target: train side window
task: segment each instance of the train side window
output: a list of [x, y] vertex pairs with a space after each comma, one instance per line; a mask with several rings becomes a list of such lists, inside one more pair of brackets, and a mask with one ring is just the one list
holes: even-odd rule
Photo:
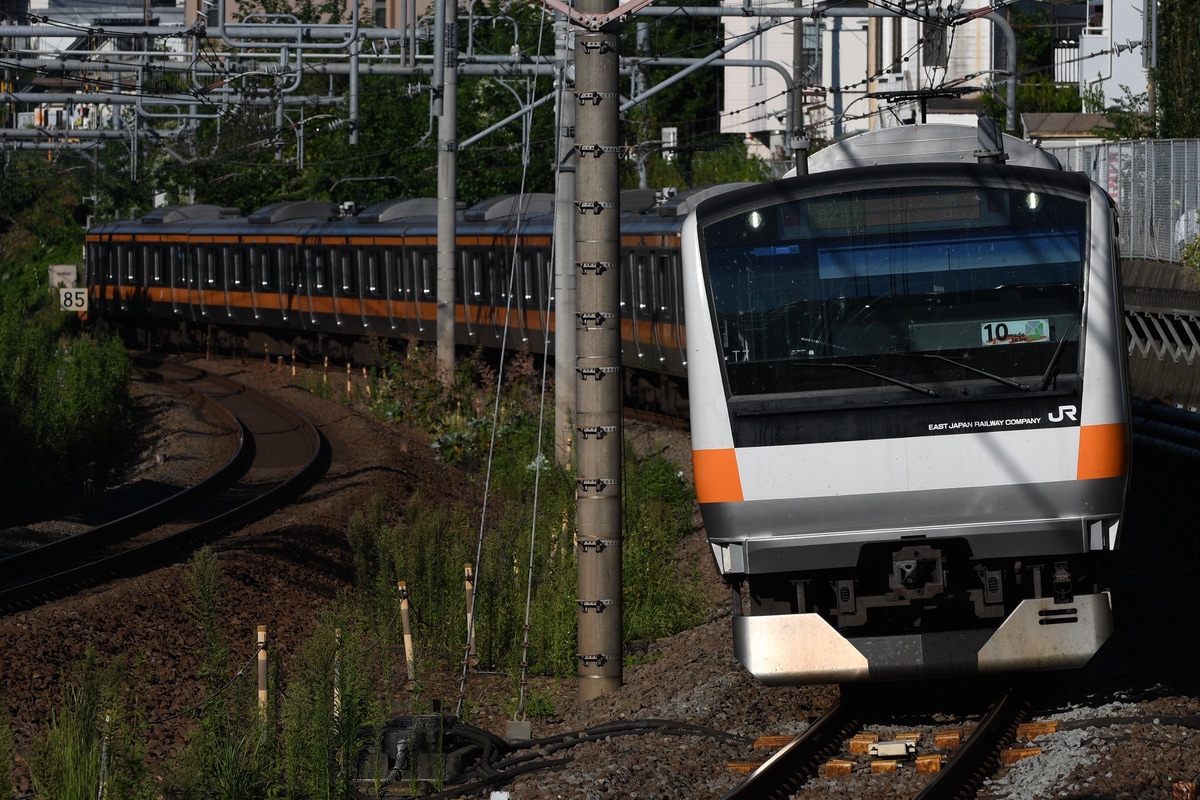
[[236, 249], [231, 252], [232, 264], [232, 285], [241, 288], [245, 282], [244, 254], [240, 249]]
[[486, 269], [485, 278], [485, 286], [488, 293], [487, 298], [492, 301], [503, 300], [508, 301], [510, 283], [506, 276], [506, 272], [503, 267], [505, 260], [501, 258], [496, 250], [488, 249], [485, 256]]
[[636, 295], [635, 299], [638, 309], [643, 310], [647, 308], [650, 296], [650, 276], [646, 255], [640, 255], [636, 257]]
[[428, 252], [424, 252], [419, 255], [421, 270], [421, 294], [428, 298], [435, 296], [436, 283], [434, 275], [434, 260]]
[[378, 295], [381, 293], [380, 288], [379, 254], [375, 251], [368, 251], [365, 255], [365, 267], [367, 287], [367, 292], [372, 295]]
[[327, 273], [328, 267], [324, 253], [317, 252], [312, 254], [313, 280], [315, 290], [321, 292], [327, 291], [328, 284]]
[[529, 301], [533, 299], [535, 294], [537, 284], [538, 262], [537, 254], [533, 253], [524, 253], [522, 256], [522, 270], [523, 296], [524, 300]]
[[658, 311], [666, 315], [668, 319], [674, 316], [669, 300], [671, 292], [673, 257], [669, 254], [659, 254], [656, 258], [656, 268], [654, 278], [654, 301]]
[[209, 286], [214, 286], [218, 284], [218, 268], [216, 256], [216, 252], [210, 249], [206, 248], [201, 251], [204, 270], [204, 281]]
[[136, 281], [137, 275], [137, 249], [131, 246], [126, 248], [124, 253], [125, 279], [130, 282]]
[[340, 252], [337, 257], [340, 262], [340, 286], [343, 293], [349, 295], [354, 293], [353, 260], [350, 253], [344, 252]]
[[165, 280], [164, 252], [162, 247], [156, 247], [151, 249], [149, 256], [151, 265], [151, 274], [153, 282], [157, 284], [162, 284]]
[[471, 252], [468, 256], [470, 263], [470, 269], [468, 278], [471, 283], [471, 295], [477, 299], [481, 298], [484, 282], [482, 264], [483, 259], [480, 253], [476, 252]]
[[[290, 291], [301, 289], [303, 284], [303, 275], [297, 275], [296, 264], [292, 259], [288, 248], [280, 246], [274, 250], [276, 275], [279, 287]], [[302, 273], [303, 269], [298, 271]]]
[[[389, 252], [388, 256], [389, 264], [394, 266], [391, 273], [396, 277], [393, 283], [393, 289], [395, 294], [403, 298], [408, 298], [414, 293], [413, 285], [414, 279], [411, 272], [415, 270], [415, 260], [409, 256], [411, 251], [405, 250], [394, 256]], [[410, 271], [410, 263], [412, 266]]]

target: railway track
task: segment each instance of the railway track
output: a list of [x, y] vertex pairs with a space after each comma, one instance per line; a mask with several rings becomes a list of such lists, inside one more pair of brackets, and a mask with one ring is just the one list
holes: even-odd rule
[[280, 508], [313, 484], [328, 469], [329, 446], [313, 424], [291, 408], [234, 380], [191, 366], [165, 361], [142, 361], [138, 366], [165, 380], [175, 381], [202, 398], [233, 432], [237, 442], [229, 459], [205, 480], [132, 513], [59, 540], [0, 559], [0, 613], [27, 608], [115, 578], [128, 576], [187, 556], [195, 548], [238, 529]]
[[[721, 800], [787, 800], [800, 791], [807, 782], [839, 763], [848, 775], [854, 762], [830, 758], [850, 743], [850, 752], [855, 752], [855, 744], [871, 740], [854, 735], [869, 721], [890, 714], [888, 697], [876, 687], [843, 687], [842, 696], [804, 732], [779, 750]], [[918, 800], [966, 800], [973, 797], [984, 780], [994, 773], [1001, 763], [1001, 751], [1016, 735], [1018, 725], [1028, 714], [1029, 704], [1023, 687], [1002, 689], [988, 710], [975, 724], [970, 736], [952, 751], [949, 759], [935, 755], [916, 760], [917, 771], [922, 771], [923, 759], [930, 778], [914, 796]], [[899, 741], [860, 747], [859, 752], [873, 747], [892, 770], [896, 762], [886, 757], [898, 753], [903, 760], [915, 760], [915, 743]]]

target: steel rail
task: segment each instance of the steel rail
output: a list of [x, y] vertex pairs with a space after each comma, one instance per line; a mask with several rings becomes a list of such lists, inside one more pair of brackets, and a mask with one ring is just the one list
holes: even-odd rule
[[993, 773], [1000, 763], [1000, 748], [1014, 738], [1017, 726], [1027, 718], [1030, 706], [1024, 690], [1018, 686], [1007, 690], [982, 719], [972, 734], [948, 762], [913, 800], [969, 800], [974, 797], [983, 781]]
[[721, 800], [786, 800], [794, 795], [806, 781], [817, 773], [821, 763], [835, 752], [862, 724], [862, 704], [844, 695], [799, 736], [776, 753], [731, 791], [722, 796]]
[[[310, 454], [305, 463], [293, 474], [243, 503], [201, 522], [143, 545], [23, 582], [0, 590], [0, 613], [29, 607], [114, 578], [125, 577], [185, 556], [201, 545], [232, 532], [260, 519], [294, 499], [324, 474], [330, 462], [330, 449], [327, 441], [310, 421], [283, 403], [220, 376], [215, 376], [217, 380], [240, 388], [239, 394], [253, 394], [257, 403], [290, 420], [309, 446]], [[130, 529], [121, 529], [130, 517], [100, 527], [110, 529], [97, 535], [94, 529], [53, 543], [53, 550], [35, 556], [22, 554], [0, 561], [4, 574], [15, 574], [8, 570], [20, 558], [27, 558], [26, 564], [45, 562], [50, 555], [71, 553], [85, 542], [88, 548], [95, 548], [102, 539], [109, 542], [133, 536], [132, 527], [143, 525], [136, 513]], [[255, 454], [254, 437], [245, 431], [238, 451], [222, 469], [247, 471], [243, 461], [250, 462]], [[168, 499], [167, 517], [178, 515], [182, 510], [195, 508], [198, 500], [212, 496], [215, 483], [199, 494], [189, 494], [184, 501], [176, 495]], [[156, 504], [142, 511], [160, 519], [165, 511]], [[187, 367], [206, 377], [212, 377], [206, 371]]]

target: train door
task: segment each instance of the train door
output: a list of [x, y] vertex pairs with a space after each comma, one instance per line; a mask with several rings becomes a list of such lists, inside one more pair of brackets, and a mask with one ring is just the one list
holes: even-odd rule
[[[419, 279], [415, 286], [418, 292], [415, 297], [415, 301], [430, 303], [436, 308], [438, 296], [437, 253], [429, 249], [423, 249], [413, 254], [416, 264], [415, 277]], [[422, 315], [417, 302], [412, 303], [416, 311], [416, 318], [421, 321], [418, 329], [422, 335], [426, 335], [424, 314]], [[433, 319], [437, 319], [436, 312]]]
[[297, 259], [292, 258], [292, 250], [281, 242], [271, 244], [268, 252], [272, 260], [271, 266], [277, 286], [281, 319], [284, 323], [290, 321], [293, 301], [297, 303], [296, 296], [299, 289], [297, 273], [300, 267]]
[[672, 333], [671, 337], [674, 347], [673, 357], [678, 359], [678, 364], [681, 368], [686, 365], [687, 360], [684, 330], [683, 302], [679, 278], [681, 274], [678, 251], [672, 252], [668, 251], [659, 254], [662, 291], [662, 305], [666, 323]]
[[539, 288], [541, 284], [541, 274], [544, 251], [539, 248], [522, 253], [519, 277], [518, 297], [521, 317], [523, 324], [529, 319], [539, 320], [539, 330], [542, 340], [537, 344], [544, 349], [546, 336], [545, 319], [542, 313]]
[[129, 310], [129, 297], [131, 292], [136, 286], [137, 245], [133, 241], [126, 243], [121, 243], [118, 248], [119, 260], [116, 276], [121, 311], [125, 312]]
[[325, 251], [329, 280], [328, 290], [329, 298], [329, 309], [335, 325], [340, 328], [346, 324], [343, 315], [347, 300], [355, 296], [355, 283], [351, 267], [352, 262], [343, 242], [331, 246]]
[[643, 284], [643, 277], [646, 271], [645, 267], [646, 255], [637, 251], [632, 251], [627, 258], [628, 269], [623, 284], [628, 287], [622, 302], [631, 322], [631, 344], [639, 362], [644, 361], [646, 356], [643, 350], [641, 333], [642, 319], [646, 312], [645, 295]]
[[187, 252], [188, 248], [177, 243], [171, 243], [169, 247], [169, 257], [167, 267], [167, 279], [169, 286], [169, 293], [172, 315], [177, 316], [181, 314], [180, 306], [177, 293], [181, 290], [186, 293], [187, 279], [186, 273], [187, 263]]
[[385, 247], [376, 252], [377, 262], [381, 271], [384, 306], [389, 331], [396, 331], [399, 325], [396, 309], [395, 300], [403, 301], [402, 292], [402, 284], [398, 284], [398, 279], [402, 278], [403, 251], [395, 248]]
[[658, 364], [666, 364], [667, 354], [663, 344], [663, 332], [667, 322], [667, 317], [664, 291], [667, 280], [667, 271], [669, 264], [669, 257], [660, 251], [652, 251], [649, 256], [649, 282], [647, 302], [650, 313], [651, 328]]
[[263, 317], [259, 306], [262, 268], [261, 261], [262, 256], [260, 248], [250, 245], [245, 250], [246, 259], [249, 270], [247, 290], [253, 319], [258, 321]]
[[320, 254], [303, 241], [297, 254], [296, 275], [297, 291], [300, 295], [303, 306], [301, 317], [301, 323], [302, 327], [316, 326], [317, 322], [314, 295], [316, 291], [316, 282], [322, 278], [320, 271]]
[[384, 276], [380, 268], [379, 251], [373, 247], [355, 249], [355, 268], [360, 288], [358, 295], [363, 329], [370, 329], [375, 316], [372, 310], [378, 306], [376, 302], [381, 295], [385, 296]]
[[473, 343], [476, 339], [476, 331], [472, 319], [472, 306], [478, 309], [481, 303], [483, 288], [482, 265], [478, 249], [463, 247], [460, 253], [460, 276], [455, 287], [456, 301], [462, 305], [464, 322], [467, 337]]
[[146, 245], [146, 262], [145, 309], [150, 312], [157, 311], [154, 301], [163, 297], [163, 287], [168, 287], [170, 282], [170, 268], [172, 248], [169, 244], [161, 242], [153, 242]]
[[224, 302], [227, 319], [236, 319], [235, 303], [232, 293], [241, 290], [242, 278], [241, 271], [241, 255], [236, 246], [225, 246], [216, 251], [219, 253], [220, 268], [218, 277], [221, 283], [220, 290]]

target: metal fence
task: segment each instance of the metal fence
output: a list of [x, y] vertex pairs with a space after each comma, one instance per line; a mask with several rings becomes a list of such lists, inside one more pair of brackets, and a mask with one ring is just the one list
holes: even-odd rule
[[1182, 243], [1195, 237], [1200, 231], [1196, 215], [1200, 207], [1200, 140], [1168, 140], [1107, 142], [1100, 144], [1045, 148], [1059, 159], [1065, 169], [1084, 172], [1108, 191], [1118, 205], [1121, 252], [1127, 258], [1160, 260], [1179, 263]]

